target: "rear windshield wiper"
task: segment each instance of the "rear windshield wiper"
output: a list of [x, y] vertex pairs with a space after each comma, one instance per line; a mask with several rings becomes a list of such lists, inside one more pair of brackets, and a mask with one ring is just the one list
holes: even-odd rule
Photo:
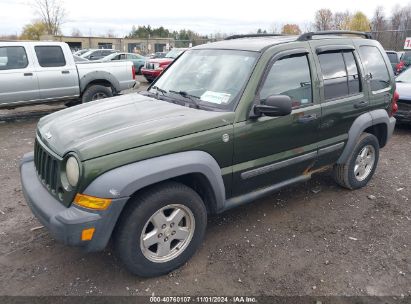
[[184, 91], [177, 91], [169, 90], [169, 92], [180, 95], [181, 96], [190, 100], [194, 105], [197, 110], [198, 108], [199, 110], [200, 106], [197, 100], [195, 99], [199, 99], [199, 97], [192, 95], [191, 95]]

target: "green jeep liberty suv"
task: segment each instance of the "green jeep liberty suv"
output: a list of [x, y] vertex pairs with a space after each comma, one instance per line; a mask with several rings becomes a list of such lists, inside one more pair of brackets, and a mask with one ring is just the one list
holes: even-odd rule
[[234, 36], [219, 42], [197, 46], [183, 53], [146, 91], [88, 103], [60, 111], [42, 118], [38, 123], [34, 152], [23, 156], [20, 169], [23, 191], [28, 204], [36, 216], [50, 231], [55, 238], [69, 245], [81, 246], [88, 251], [103, 250], [112, 237], [119, 258], [132, 273], [142, 276], [154, 276], [167, 273], [184, 264], [200, 245], [204, 236], [208, 216], [250, 202], [294, 183], [308, 180], [313, 173], [332, 168], [337, 183], [351, 190], [364, 187], [374, 174], [379, 158], [379, 149], [385, 146], [395, 127], [396, 92], [394, 78], [390, 63], [381, 45], [367, 34], [355, 32], [317, 32], [294, 36], [268, 36], [254, 35]]

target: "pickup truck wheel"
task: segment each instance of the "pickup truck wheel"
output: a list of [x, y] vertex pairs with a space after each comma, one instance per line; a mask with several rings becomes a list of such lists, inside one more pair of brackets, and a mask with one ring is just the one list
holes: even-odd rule
[[130, 271], [138, 276], [150, 277], [165, 274], [183, 265], [195, 252], [202, 242], [207, 222], [207, 214], [205, 206], [199, 195], [192, 189], [182, 184], [173, 182], [167, 182], [153, 187], [128, 203], [127, 209], [123, 212], [115, 232], [114, 239], [115, 248], [118, 256]]
[[363, 133], [358, 140], [350, 156], [345, 164], [335, 164], [333, 171], [334, 178], [339, 185], [349, 189], [358, 189], [364, 187], [372, 177], [376, 169], [379, 158], [379, 144], [378, 140], [374, 135], [367, 133]]
[[111, 88], [105, 87], [107, 86], [97, 85], [91, 85], [91, 86], [87, 88], [82, 97], [82, 103], [85, 103], [91, 101], [112, 97], [113, 95]]

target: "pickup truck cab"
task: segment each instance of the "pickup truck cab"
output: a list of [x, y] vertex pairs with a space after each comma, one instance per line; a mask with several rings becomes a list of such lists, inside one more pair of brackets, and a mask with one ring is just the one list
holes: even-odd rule
[[335, 31], [304, 34], [300, 36], [269, 36], [253, 35], [232, 37], [227, 40], [194, 47], [183, 54], [144, 92], [116, 97], [116, 102], [101, 100], [57, 112], [41, 119], [37, 127], [34, 152], [24, 156], [20, 167], [23, 193], [32, 211], [57, 239], [69, 245], [79, 246], [89, 251], [103, 250], [112, 237], [117, 254], [130, 271], [140, 276], [154, 276], [169, 272], [184, 264], [202, 243], [207, 223], [207, 217], [256, 200], [289, 185], [309, 180], [314, 173], [330, 170], [338, 184], [352, 191], [366, 186], [372, 177], [378, 164], [380, 148], [385, 147], [393, 132], [396, 121], [393, 115], [397, 109], [394, 75], [388, 58], [380, 44], [365, 33]]
[[22, 105], [41, 103], [52, 101], [79, 101], [86, 102], [101, 98], [110, 97], [122, 91], [133, 87], [136, 83], [135, 78], [134, 68], [131, 62], [121, 62], [99, 63], [90, 62], [76, 63], [67, 44], [59, 42], [0, 42], [0, 107], [14, 107]]
[[146, 79], [148, 82], [152, 82], [180, 55], [187, 49], [183, 48], [174, 48], [163, 57], [161, 58], [155, 58], [147, 60], [144, 66], [140, 70], [142, 74]]

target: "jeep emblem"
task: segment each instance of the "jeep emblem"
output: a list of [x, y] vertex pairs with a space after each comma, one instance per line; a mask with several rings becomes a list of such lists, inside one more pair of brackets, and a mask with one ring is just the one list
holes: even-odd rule
[[228, 142], [230, 138], [228, 134], [223, 134], [222, 137], [223, 142], [227, 143]]

